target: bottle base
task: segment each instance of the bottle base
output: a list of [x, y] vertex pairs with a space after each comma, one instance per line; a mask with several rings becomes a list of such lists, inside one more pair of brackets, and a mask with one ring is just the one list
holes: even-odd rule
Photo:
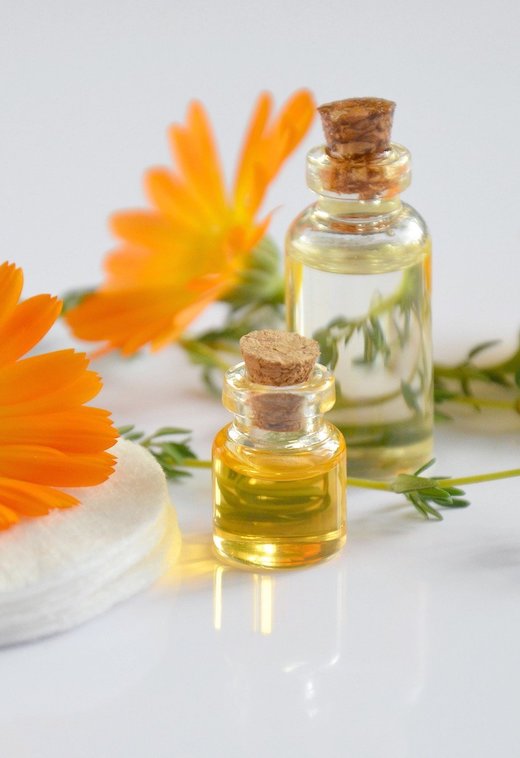
[[289, 540], [282, 538], [239, 537], [235, 535], [216, 530], [213, 536], [214, 547], [218, 556], [232, 563], [253, 568], [268, 569], [276, 569], [297, 568], [313, 564], [330, 558], [342, 548], [346, 541], [346, 529], [341, 529], [320, 537], [312, 537]]

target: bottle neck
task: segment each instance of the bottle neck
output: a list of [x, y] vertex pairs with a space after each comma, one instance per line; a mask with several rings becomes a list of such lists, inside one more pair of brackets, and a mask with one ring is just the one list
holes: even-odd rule
[[325, 367], [317, 364], [308, 380], [300, 384], [289, 386], [272, 386], [252, 383], [247, 376], [245, 365], [241, 363], [226, 372], [223, 391], [223, 405], [233, 413], [234, 419], [229, 432], [230, 437], [244, 444], [250, 444], [265, 447], [298, 449], [309, 445], [318, 440], [327, 433], [327, 425], [324, 421], [324, 414], [333, 407], [335, 399], [335, 383], [333, 374]]
[[229, 437], [235, 441], [244, 444], [245, 439], [251, 445], [268, 449], [305, 449], [326, 436], [326, 425], [323, 417], [320, 413], [320, 416], [301, 418], [299, 429], [283, 430], [266, 429], [258, 426], [250, 416], [235, 415], [229, 430]]
[[392, 142], [389, 149], [378, 155], [366, 155], [346, 157], [342, 159], [332, 157], [324, 146], [315, 147], [307, 154], [307, 185], [319, 195], [321, 204], [339, 209], [351, 208], [351, 212], [360, 216], [385, 214], [394, 211], [400, 202], [399, 195], [411, 182], [411, 158], [409, 152], [404, 146]]
[[366, 199], [360, 199], [349, 195], [333, 194], [315, 191], [318, 198], [315, 206], [317, 218], [329, 222], [347, 223], [359, 225], [388, 224], [401, 212], [402, 203], [399, 193], [390, 198], [383, 198], [377, 197]]

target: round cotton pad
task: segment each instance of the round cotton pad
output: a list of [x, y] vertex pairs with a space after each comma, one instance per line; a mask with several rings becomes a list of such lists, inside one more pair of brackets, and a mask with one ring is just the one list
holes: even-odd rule
[[152, 456], [139, 445], [120, 440], [112, 450], [117, 457], [117, 467], [111, 478], [99, 486], [70, 491], [82, 502], [72, 509], [54, 511], [45, 517], [26, 521], [0, 534], [0, 645], [13, 644], [64, 630], [95, 616], [147, 586], [160, 576], [180, 552], [180, 535], [174, 510], [170, 502], [164, 473]]

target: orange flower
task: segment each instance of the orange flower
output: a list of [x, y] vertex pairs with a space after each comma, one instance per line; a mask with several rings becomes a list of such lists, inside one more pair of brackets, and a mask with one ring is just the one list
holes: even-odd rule
[[153, 351], [178, 338], [189, 324], [206, 306], [236, 285], [248, 262], [248, 254], [266, 232], [271, 217], [257, 218], [265, 193], [284, 162], [306, 133], [314, 114], [314, 103], [309, 91], [301, 90], [293, 95], [276, 118], [271, 119], [272, 99], [266, 92], [259, 97], [246, 135], [232, 193], [227, 193], [208, 117], [202, 105], [194, 101], [189, 107], [185, 125], [172, 125], [169, 135], [177, 172], [163, 168], [151, 169], [145, 176], [145, 187], [154, 210], [120, 212], [112, 216], [112, 230], [123, 242], [106, 260], [107, 279], [100, 288], [67, 314], [66, 318], [74, 333], [83, 340], [106, 341], [106, 349], [118, 348], [125, 354], [132, 354], [148, 342]]
[[101, 387], [100, 377], [89, 369], [86, 355], [69, 349], [22, 359], [23, 355], [34, 347], [58, 318], [62, 302], [49, 295], [38, 295], [18, 303], [23, 285], [23, 272], [13, 264], [3, 263], [0, 267], [0, 529], [6, 529], [19, 520], [20, 516], [38, 516], [46, 514], [53, 508], [65, 508], [78, 503], [77, 498], [56, 488], [97, 485], [108, 478], [113, 471], [114, 459], [106, 450], [115, 443], [117, 436], [106, 411], [82, 405], [97, 394]]

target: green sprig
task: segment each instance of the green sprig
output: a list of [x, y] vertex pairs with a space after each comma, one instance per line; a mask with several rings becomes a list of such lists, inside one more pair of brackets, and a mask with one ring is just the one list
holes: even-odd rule
[[[185, 468], [206, 467], [206, 463], [199, 460], [189, 444], [191, 440], [191, 431], [186, 429], [177, 427], [162, 427], [150, 435], [136, 429], [134, 425], [128, 425], [117, 428], [121, 438], [137, 443], [149, 451], [161, 466], [167, 478], [173, 480], [178, 480], [191, 474]], [[181, 436], [180, 440], [175, 438]]]
[[[280, 252], [272, 240], [265, 236], [249, 255], [249, 262], [238, 284], [221, 299], [229, 308], [222, 326], [194, 335], [186, 335], [178, 341], [193, 363], [200, 366], [203, 380], [209, 390], [216, 394], [220, 392], [221, 374], [238, 360], [238, 342], [241, 336], [254, 329], [271, 328], [283, 328], [283, 299], [284, 284], [280, 269]], [[510, 410], [520, 415], [520, 343], [514, 352], [504, 360], [482, 364], [482, 354], [497, 344], [497, 339], [478, 344], [470, 350], [464, 360], [454, 365], [434, 364], [434, 399], [437, 419], [451, 419], [445, 408], [447, 404], [469, 405], [478, 411], [487, 408]], [[390, 348], [384, 336], [381, 318], [391, 316], [395, 335], [402, 346], [407, 340], [411, 314], [418, 306], [416, 299], [417, 285], [409, 271], [398, 290], [385, 298], [376, 298], [368, 314], [356, 320], [347, 320], [341, 317], [335, 319], [314, 335], [320, 344], [322, 361], [333, 368], [338, 360], [339, 349], [348, 343], [356, 333], [363, 337], [363, 349], [356, 361], [370, 364], [380, 356], [384, 362], [388, 359]], [[69, 291], [63, 297], [62, 316], [94, 292], [94, 288]], [[409, 381], [401, 386], [400, 391], [411, 409], [416, 410], [417, 402], [416, 393]], [[478, 389], [485, 386], [499, 388], [504, 392], [503, 397], [482, 397]], [[338, 406], [342, 399], [338, 392]]]
[[[384, 482], [373, 480], [347, 477], [347, 486], [390, 492], [401, 495], [426, 519], [444, 520], [438, 508], [463, 508], [470, 505], [460, 485], [473, 484], [520, 476], [520, 469], [505, 470], [456, 478], [448, 478], [441, 476], [422, 476], [423, 472], [432, 466], [435, 460], [434, 458], [411, 474], [400, 474], [391, 482]], [[191, 431], [175, 427], [164, 427], [147, 436], [144, 432], [136, 431], [133, 425], [119, 427], [120, 436], [143, 446], [153, 455], [162, 467], [168, 479], [177, 480], [190, 475], [189, 468], [211, 468], [211, 460], [200, 460], [189, 446]], [[181, 442], [170, 439], [179, 435], [183, 435]]]
[[461, 508], [466, 507], [471, 503], [464, 496], [464, 491], [459, 488], [449, 484], [440, 484], [447, 479], [442, 476], [426, 477], [420, 475], [434, 464], [435, 459], [433, 459], [415, 471], [413, 475], [400, 474], [393, 483], [392, 491], [399, 494], [403, 494], [410, 503], [427, 519], [431, 518], [442, 521], [442, 515], [435, 506], [454, 508]]
[[[520, 344], [512, 354], [504, 360], [481, 365], [475, 362], [475, 358], [500, 342], [498, 339], [481, 343], [471, 349], [464, 360], [453, 366], [434, 364], [434, 396], [438, 418], [451, 418], [439, 409], [440, 405], [447, 402], [470, 404], [477, 410], [484, 408], [501, 408], [520, 413], [520, 395], [516, 392], [520, 387]], [[509, 396], [513, 390], [514, 396], [506, 400], [480, 397], [475, 394], [476, 387], [480, 385], [494, 386], [508, 391]]]

